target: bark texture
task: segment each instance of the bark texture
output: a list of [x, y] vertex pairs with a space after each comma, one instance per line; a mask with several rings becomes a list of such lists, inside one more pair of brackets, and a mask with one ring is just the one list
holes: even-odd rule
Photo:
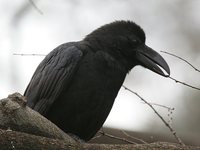
[[14, 150], [18, 149], [23, 150], [35, 150], [40, 149], [57, 150], [55, 149], [64, 150], [64, 149], [71, 150], [119, 150], [117, 149], [126, 150], [136, 150], [153, 149], [157, 150], [162, 149], [170, 150], [193, 149], [193, 150], [200, 149], [200, 147], [183, 147], [177, 144], [171, 143], [160, 142], [147, 144], [135, 144], [137, 145], [129, 144], [91, 144], [82, 142], [75, 140], [69, 136], [60, 129], [55, 125], [45, 118], [38, 113], [26, 106], [26, 99], [22, 95], [18, 93], [14, 93], [7, 98], [0, 100], [0, 149], [3, 150], [13, 149]]

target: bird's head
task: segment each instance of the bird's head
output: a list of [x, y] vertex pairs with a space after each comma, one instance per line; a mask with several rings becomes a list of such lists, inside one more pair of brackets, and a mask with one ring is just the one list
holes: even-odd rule
[[140, 65], [153, 71], [154, 72], [166, 77], [170, 76], [170, 70], [168, 65], [161, 55], [159, 54], [151, 48], [146, 45], [145, 44], [145, 34], [142, 28], [133, 22], [129, 21], [115, 21], [115, 22], [108, 24], [105, 25], [92, 32], [91, 34], [87, 35], [85, 39], [84, 40], [92, 42], [95, 46], [100, 48], [100, 50], [108, 52], [109, 54], [121, 62], [128, 70], [132, 69], [135, 65]]

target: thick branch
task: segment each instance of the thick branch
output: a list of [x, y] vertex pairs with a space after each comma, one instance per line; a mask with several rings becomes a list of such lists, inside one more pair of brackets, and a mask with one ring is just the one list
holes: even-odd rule
[[8, 130], [4, 130], [0, 129], [0, 146], [1, 150], [6, 150], [11, 149], [16, 150], [35, 150], [39, 149], [56, 150], [56, 149], [63, 150], [68, 150], [66, 149], [73, 150], [77, 150], [82, 149], [80, 144], [78, 142], [74, 143], [71, 143], [66, 140], [56, 139], [49, 138], [45, 137], [39, 136], [34, 135], [21, 132], [14, 131]]
[[66, 134], [60, 129], [55, 125], [38, 113], [26, 106], [26, 101], [24, 97], [20, 94], [19, 93], [15, 93], [13, 94], [8, 96], [8, 98], [2, 99], [0, 102], [0, 128], [3, 129], [8, 130], [6, 129], [23, 132], [35, 135], [38, 135], [51, 138], [66, 139], [70, 140], [68, 141], [70, 142], [74, 142], [74, 140]]
[[[70, 143], [65, 140], [56, 139], [52, 139], [44, 137], [28, 134], [21, 132], [12, 131], [8, 131], [0, 129], [0, 144], [1, 150], [6, 150], [11, 149], [16, 150], [14, 149], [27, 150], [40, 150], [38, 149], [59, 150], [144, 150], [148, 149], [165, 150], [183, 150], [183, 148], [179, 144], [160, 142], [148, 144], [139, 144], [135, 145], [131, 144], [112, 144], [114, 145], [108, 144], [97, 144], [77, 143], [79, 142], [74, 143]], [[196, 149], [199, 147], [193, 148], [195, 147], [188, 147], [188, 149]]]
[[165, 143], [139, 144], [134, 145], [130, 144], [89, 144], [76, 141], [70, 137], [48, 120], [42, 116], [38, 113], [26, 106], [25, 98], [18, 93], [16, 93], [9, 96], [8, 98], [0, 100], [0, 149], [3, 150], [12, 149], [29, 150], [44, 149], [53, 150], [57, 149], [62, 150], [67, 149], [72, 150], [76, 149], [77, 150], [81, 149], [86, 150], [112, 150], [121, 149], [126, 150], [130, 149], [132, 150], [136, 149], [140, 150], [145, 149], [167, 149], [176, 150], [182, 149], [184, 148], [177, 144]]

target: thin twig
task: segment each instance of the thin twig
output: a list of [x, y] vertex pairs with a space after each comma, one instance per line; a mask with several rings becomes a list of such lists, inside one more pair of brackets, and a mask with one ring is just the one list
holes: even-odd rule
[[[160, 51], [163, 53], [170, 55], [179, 59], [183, 61], [193, 68], [195, 71], [200, 72], [200, 70], [195, 67], [188, 61], [179, 56], [176, 55], [165, 51]], [[179, 83], [194, 89], [199, 90], [200, 90], [200, 88], [198, 88], [194, 86], [188, 84], [184, 82], [178, 80], [172, 77], [168, 77], [173, 80], [177, 83]]]
[[124, 86], [124, 89], [134, 94], [138, 97], [150, 107], [155, 113], [162, 121], [169, 129], [171, 131], [175, 138], [178, 142], [180, 145], [185, 146], [185, 145], [182, 141], [178, 136], [176, 132], [171, 126], [171, 125], [166, 122], [168, 121], [164, 121], [166, 120], [157, 112], [155, 108], [144, 99], [137, 93], [133, 91], [126, 87], [127, 86], [122, 85], [123, 88]]
[[176, 55], [165, 51], [161, 51], [161, 52], [175, 57], [185, 62], [195, 70], [195, 71], [200, 72], [200, 70], [193, 66], [191, 63], [184, 59], [179, 56]]
[[42, 15], [43, 15], [43, 13], [37, 6], [33, 0], [29, 0], [29, 1], [31, 4], [37, 11], [38, 12]]
[[172, 111], [176, 109], [172, 107], [171, 109], [171, 107], [159, 104], [150, 102], [148, 102], [149, 104], [161, 107], [166, 108], [168, 110], [172, 110]]
[[13, 55], [26, 56], [47, 56], [44, 54], [23, 54], [13, 53]]
[[178, 80], [172, 77], [168, 77], [173, 80], [177, 83], [179, 83], [191, 88], [198, 90], [200, 90], [200, 88], [190, 85], [184, 82]]
[[104, 135], [100, 134], [95, 136], [90, 140], [93, 140], [99, 138], [103, 136]]
[[140, 141], [142, 143], [147, 144], [147, 142], [139, 138], [134, 137], [130, 135], [126, 132], [122, 130], [120, 131], [129, 138], [133, 139], [134, 140]]
[[103, 131], [100, 131], [98, 132], [104, 136], [106, 136], [110, 138], [115, 139], [126, 142], [132, 144], [138, 144], [134, 142], [126, 139], [124, 138], [119, 137], [106, 133], [102, 130]]

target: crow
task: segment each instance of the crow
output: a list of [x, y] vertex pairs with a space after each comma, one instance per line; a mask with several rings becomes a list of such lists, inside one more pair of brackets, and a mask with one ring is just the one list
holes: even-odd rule
[[142, 28], [132, 21], [125, 21], [116, 21], [102, 26], [86, 36], [82, 41], [65, 43], [59, 46], [49, 53], [39, 65], [26, 89], [24, 94], [27, 98], [27, 105], [44, 116], [59, 127], [65, 132], [76, 136], [85, 141], [90, 140], [102, 126], [108, 116], [120, 88], [128, 72], [136, 65], [140, 65], [162, 76], [167, 77], [170, 75], [170, 70], [168, 65], [161, 55], [149, 47], [145, 45], [145, 34]]

